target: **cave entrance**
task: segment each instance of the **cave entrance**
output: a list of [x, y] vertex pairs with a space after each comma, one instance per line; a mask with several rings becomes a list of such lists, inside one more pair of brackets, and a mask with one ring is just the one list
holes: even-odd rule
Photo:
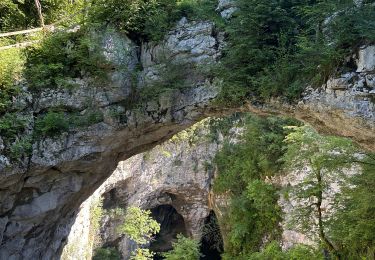
[[203, 255], [200, 260], [220, 260], [223, 252], [223, 241], [216, 215], [212, 210], [207, 218], [206, 218], [202, 236], [201, 243], [200, 251]]
[[[167, 205], [161, 205], [151, 209], [152, 216], [160, 225], [160, 232], [156, 236], [154, 240], [150, 244], [150, 250], [154, 252], [159, 253], [168, 251], [172, 249], [172, 242], [176, 241], [177, 234], [182, 234], [187, 236], [187, 231], [185, 225], [184, 219], [176, 210], [173, 206]], [[163, 259], [158, 253], [153, 259]]]

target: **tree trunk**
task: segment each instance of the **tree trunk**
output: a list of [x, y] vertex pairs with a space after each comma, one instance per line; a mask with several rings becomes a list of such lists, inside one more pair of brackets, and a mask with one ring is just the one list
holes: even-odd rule
[[336, 258], [337, 260], [341, 259], [336, 249], [326, 236], [324, 230], [322, 216], [322, 207], [321, 209], [323, 198], [323, 194], [321, 169], [317, 169], [316, 177], [317, 179], [318, 185], [318, 191], [316, 195], [317, 197], [317, 202], [316, 204], [318, 216], [319, 236], [322, 242], [326, 245], [329, 252], [333, 254]]
[[45, 26], [44, 23], [44, 18], [43, 18], [41, 5], [39, 1], [40, 0], [35, 0], [35, 4], [37, 9], [40, 22], [42, 28], [43, 27]]

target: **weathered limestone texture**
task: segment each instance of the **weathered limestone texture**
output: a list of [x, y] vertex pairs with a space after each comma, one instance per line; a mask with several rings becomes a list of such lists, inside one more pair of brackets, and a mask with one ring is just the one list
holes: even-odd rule
[[[89, 80], [75, 80], [77, 87], [70, 90], [60, 89], [46, 90], [38, 95], [26, 95], [15, 101], [19, 106], [23, 105], [25, 115], [30, 121], [30, 128], [32, 128], [34, 117], [43, 111], [62, 106], [69, 110], [78, 111], [83, 114], [93, 107], [103, 114], [103, 121], [84, 128], [73, 129], [56, 137], [46, 137], [34, 144], [31, 158], [20, 158], [20, 162], [12, 162], [5, 154], [0, 157], [1, 182], [0, 201], [0, 259], [53, 259], [58, 257], [76, 214], [76, 211], [83, 201], [96, 190], [113, 171], [119, 161], [146, 150], [169, 138], [174, 134], [210, 114], [209, 102], [216, 96], [218, 89], [209, 80], [192, 76], [184, 79], [191, 87], [180, 90], [175, 89], [152, 101], [130, 110], [125, 108], [131, 88], [130, 75], [136, 66], [142, 62], [137, 55], [137, 46], [124, 36], [110, 29], [102, 33], [101, 43], [103, 52], [114, 68], [109, 77], [112, 81], [107, 85], [98, 85]], [[169, 45], [182, 47], [173, 51], [173, 57], [168, 58], [169, 63], [180, 57], [194, 63], [214, 62], [217, 56], [215, 40], [212, 36], [213, 25], [209, 23], [189, 23], [182, 21], [157, 48], [170, 55]], [[146, 68], [164, 65], [159, 61], [150, 61], [141, 65]], [[141, 76], [139, 87], [149, 87], [143, 83]], [[148, 56], [144, 51], [140, 56]]]

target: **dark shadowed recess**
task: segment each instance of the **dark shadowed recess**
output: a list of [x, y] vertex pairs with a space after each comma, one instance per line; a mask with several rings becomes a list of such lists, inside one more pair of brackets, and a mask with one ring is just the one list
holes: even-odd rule
[[201, 260], [221, 260], [221, 256], [220, 256], [223, 252], [223, 242], [222, 237], [216, 216], [214, 212], [215, 211], [211, 211], [209, 215], [206, 219], [202, 237], [200, 251], [202, 255]]
[[[168, 251], [172, 249], [172, 242], [176, 242], [177, 234], [184, 234], [186, 237], [187, 233], [184, 220], [182, 216], [177, 212], [175, 208], [169, 205], [161, 205], [151, 209], [153, 219], [160, 223], [160, 232], [156, 235], [154, 240], [150, 244], [150, 250], [157, 253], [164, 252]], [[158, 253], [153, 259], [163, 259]]]

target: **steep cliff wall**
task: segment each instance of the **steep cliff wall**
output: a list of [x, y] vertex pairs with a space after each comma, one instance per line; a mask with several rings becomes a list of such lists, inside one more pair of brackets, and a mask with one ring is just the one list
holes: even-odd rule
[[104, 200], [104, 213], [100, 230], [97, 235], [102, 244], [116, 245], [124, 257], [129, 256], [129, 248], [130, 242], [128, 238], [119, 235], [116, 231], [116, 227], [124, 220], [110, 214], [110, 209], [119, 208], [125, 209], [129, 206], [136, 206], [146, 209], [151, 209], [163, 205], [172, 205], [184, 219], [187, 235], [200, 239], [202, 235], [204, 222], [210, 213], [209, 196], [211, 189], [213, 177], [213, 169], [210, 165], [223, 140], [214, 141], [209, 137], [210, 132], [207, 119], [182, 132], [175, 136], [169, 141], [157, 146], [148, 152], [136, 155], [125, 161], [120, 162], [115, 171], [88, 200], [83, 203], [68, 238], [68, 242], [64, 249], [63, 259], [81, 259], [82, 252], [92, 252], [92, 243], [90, 246], [90, 235], [88, 231], [90, 227], [90, 209], [101, 196]]
[[111, 174], [120, 160], [146, 150], [167, 139], [177, 132], [187, 127], [196, 121], [209, 114], [209, 101], [215, 97], [217, 89], [210, 81], [200, 78], [190, 77], [186, 79], [192, 87], [187, 89], [173, 90], [158, 98], [132, 110], [125, 109], [130, 91], [130, 74], [137, 64], [142, 64], [145, 77], [140, 77], [139, 87], [148, 87], [143, 82], [148, 79], [149, 72], [163, 65], [158, 61], [152, 61], [158, 51], [169, 54], [174, 60], [191, 58], [193, 62], [198, 61], [202, 64], [214, 61], [217, 55], [217, 40], [213, 35], [214, 27], [212, 23], [204, 22], [187, 23], [186, 19], [180, 22], [159, 47], [144, 47], [138, 56], [136, 46], [127, 38], [110, 30], [103, 33], [102, 49], [107, 58], [117, 66], [110, 75], [111, 83], [107, 86], [94, 86], [84, 81], [77, 81], [78, 87], [71, 90], [46, 90], [35, 96], [27, 95], [22, 99], [15, 101], [14, 105], [22, 106], [22, 112], [29, 121], [32, 129], [34, 117], [50, 108], [64, 107], [84, 114], [88, 107], [87, 103], [94, 103], [96, 107], [103, 115], [103, 121], [84, 128], [73, 129], [56, 137], [46, 137], [33, 144], [32, 156], [13, 161], [5, 154], [0, 156], [1, 184], [0, 259], [52, 259], [59, 255], [62, 244], [69, 232], [72, 221], [80, 204]]

